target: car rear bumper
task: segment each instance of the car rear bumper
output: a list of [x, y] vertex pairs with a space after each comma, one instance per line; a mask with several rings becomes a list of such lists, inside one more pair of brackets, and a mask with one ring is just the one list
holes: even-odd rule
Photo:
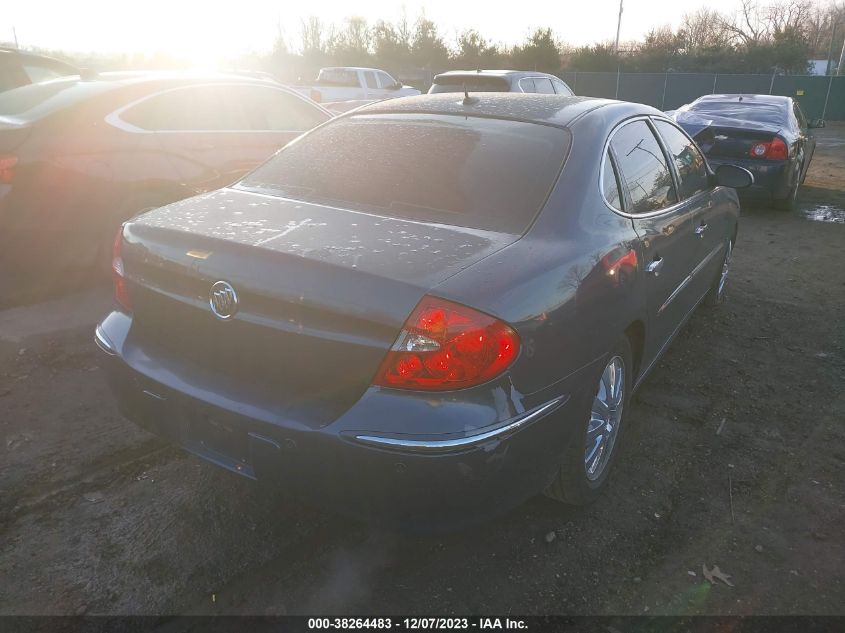
[[[316, 429], [284, 420], [268, 420], [226, 409], [152, 379], [126, 363], [103, 329], [97, 328], [96, 341], [107, 356], [109, 382], [124, 415], [142, 427], [172, 441], [197, 456], [236, 473], [275, 486], [307, 502], [345, 514], [419, 530], [446, 529], [470, 525], [508, 511], [542, 491], [556, 474], [568, 437], [583, 423], [584, 399], [563, 392], [502, 422], [464, 435], [432, 438], [410, 434], [389, 435], [351, 429], [362, 424], [335, 423]], [[432, 406], [430, 415], [455, 415], [456, 410]], [[395, 410], [394, 416], [403, 419], [403, 411]], [[368, 406], [359, 402], [352, 409]]]
[[737, 190], [737, 194], [741, 199], [754, 200], [774, 200], [786, 198], [794, 184], [795, 178], [795, 172], [792, 160], [764, 160], [729, 158], [714, 158], [708, 157], [708, 162], [714, 170], [721, 165], [730, 164], [742, 167], [750, 171], [754, 177], [754, 184], [748, 188]]

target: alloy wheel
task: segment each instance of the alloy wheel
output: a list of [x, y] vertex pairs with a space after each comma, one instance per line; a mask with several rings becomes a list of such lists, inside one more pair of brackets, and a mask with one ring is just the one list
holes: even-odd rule
[[591, 410], [591, 416], [587, 426], [584, 459], [584, 465], [587, 478], [592, 482], [600, 478], [607, 467], [618, 435], [624, 401], [625, 375], [623, 359], [615, 355], [607, 364], [601, 376]]

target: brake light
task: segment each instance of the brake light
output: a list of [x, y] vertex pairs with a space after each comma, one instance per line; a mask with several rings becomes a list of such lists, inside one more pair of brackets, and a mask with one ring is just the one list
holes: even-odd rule
[[0, 155], [0, 184], [10, 184], [14, 178], [14, 169], [18, 162], [17, 156], [9, 155]]
[[425, 296], [407, 320], [395, 343], [385, 357], [374, 380], [374, 384], [386, 387], [427, 391], [455, 390], [482, 384], [500, 374], [511, 365], [519, 353], [520, 343], [518, 334], [507, 324], [493, 317], [459, 304], [435, 297]]
[[310, 94], [310, 98], [314, 101], [318, 103], [320, 103], [322, 99], [322, 95], [320, 91], [316, 89], [311, 89]]
[[784, 141], [779, 137], [775, 137], [769, 142], [758, 142], [753, 144], [750, 149], [749, 154], [752, 158], [781, 159], [788, 159], [788, 148]]
[[118, 304], [128, 312], [132, 312], [132, 306], [127, 287], [125, 277], [124, 265], [122, 257], [123, 233], [123, 226], [117, 232], [113, 245], [112, 258], [112, 271], [114, 290], [114, 297]]

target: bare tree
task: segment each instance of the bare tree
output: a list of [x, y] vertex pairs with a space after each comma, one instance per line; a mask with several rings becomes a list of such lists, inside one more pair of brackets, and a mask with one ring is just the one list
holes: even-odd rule
[[707, 8], [702, 8], [694, 13], [685, 13], [679, 31], [679, 35], [682, 42], [682, 46], [686, 51], [691, 52], [706, 48], [718, 48], [728, 46], [732, 36], [731, 32], [726, 26], [726, 17], [714, 10]]
[[733, 17], [722, 17], [721, 22], [726, 31], [731, 34], [733, 40], [737, 40], [746, 46], [751, 46], [757, 44], [766, 39], [769, 33], [766, 18], [766, 10], [755, 0], [741, 0], [741, 8]]

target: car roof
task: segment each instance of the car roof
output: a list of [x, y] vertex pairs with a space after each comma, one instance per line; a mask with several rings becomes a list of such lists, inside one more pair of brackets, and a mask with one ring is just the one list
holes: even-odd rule
[[360, 71], [387, 72], [381, 69], [366, 67], [344, 66], [331, 66], [329, 67], [323, 67], [319, 70], [343, 70]]
[[219, 72], [209, 71], [205, 72], [191, 71], [114, 71], [98, 73], [92, 76], [88, 81], [98, 81], [125, 85], [134, 84], [141, 84], [147, 82], [183, 82], [187, 83], [231, 81], [265, 85], [270, 82], [265, 78], [246, 75], [238, 72]]
[[441, 77], [458, 76], [475, 76], [488, 77], [515, 78], [540, 76], [544, 77], [557, 78], [556, 76], [547, 73], [536, 71], [527, 71], [500, 69], [480, 69], [476, 70], [452, 70], [437, 74], [434, 79], [436, 80]]
[[98, 89], [91, 94], [99, 94], [123, 87], [130, 86], [141, 86], [145, 84], [152, 84], [164, 87], [188, 85], [199, 83], [234, 83], [266, 86], [270, 85], [276, 88], [286, 88], [280, 84], [267, 78], [247, 76], [235, 73], [204, 72], [188, 71], [118, 71], [114, 72], [93, 73], [89, 75], [70, 75], [42, 82], [53, 85], [62, 84], [71, 85], [78, 84], [89, 85]]
[[463, 96], [456, 93], [441, 93], [391, 99], [377, 102], [356, 110], [350, 115], [401, 113], [411, 113], [474, 116], [516, 120], [565, 127], [582, 115], [599, 108], [613, 104], [631, 114], [663, 114], [648, 106], [597, 98], [530, 93], [471, 93], [471, 103], [466, 104]]

